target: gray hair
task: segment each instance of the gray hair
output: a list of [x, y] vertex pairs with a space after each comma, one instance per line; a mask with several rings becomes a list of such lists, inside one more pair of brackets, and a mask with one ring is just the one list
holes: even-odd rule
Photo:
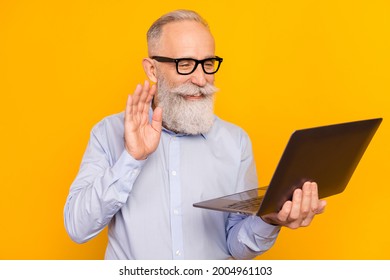
[[153, 49], [155, 49], [157, 43], [161, 36], [162, 32], [162, 28], [167, 24], [173, 22], [186, 21], [184, 20], [194, 21], [198, 22], [202, 24], [206, 27], [209, 28], [208, 24], [199, 14], [194, 11], [190, 10], [176, 10], [166, 14], [162, 16], [153, 23], [149, 29], [147, 33], [147, 40], [149, 52]]

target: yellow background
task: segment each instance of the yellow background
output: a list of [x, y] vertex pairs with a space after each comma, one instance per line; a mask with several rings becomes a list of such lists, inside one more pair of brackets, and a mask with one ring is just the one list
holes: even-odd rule
[[216, 111], [219, 116], [243, 127], [249, 134], [253, 142], [260, 183], [266, 186], [291, 133], [294, 129], [374, 117], [384, 117], [383, 122], [344, 193], [329, 198], [326, 213], [315, 219], [310, 227], [297, 230], [283, 229], [274, 247], [260, 258], [265, 259], [390, 259], [390, 228], [389, 223], [390, 187], [388, 182], [390, 151], [389, 100], [390, 48], [390, 1], [336, 0], [188, 1], [73, 0], [61, 1], [37, 0], [0, 0], [0, 122], [1, 126], [0, 259], [102, 259], [105, 251], [106, 233], [83, 245], [74, 244], [66, 234], [63, 224], [63, 208], [70, 185], [76, 174], [93, 125], [107, 115], [122, 111], [128, 94], [145, 78], [140, 62], [146, 54], [145, 34], [152, 21], [165, 12], [179, 8], [195, 9], [208, 20], [217, 42], [217, 54], [225, 59], [215, 81], [220, 90], [217, 98]]

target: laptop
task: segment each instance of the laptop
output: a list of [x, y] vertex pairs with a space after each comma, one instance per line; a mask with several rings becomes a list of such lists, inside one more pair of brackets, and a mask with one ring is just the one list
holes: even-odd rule
[[270, 182], [268, 187], [262, 187], [193, 204], [193, 206], [207, 209], [261, 216], [273, 212], [278, 212], [287, 200], [291, 200], [294, 189], [301, 188], [305, 181], [312, 181], [318, 184], [319, 199], [343, 192], [370, 142], [383, 119], [377, 118], [304, 129], [295, 131], [291, 136]]

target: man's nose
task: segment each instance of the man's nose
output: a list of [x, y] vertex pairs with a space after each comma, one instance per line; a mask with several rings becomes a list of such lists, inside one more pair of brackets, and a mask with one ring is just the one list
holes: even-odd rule
[[192, 83], [201, 87], [205, 86], [207, 84], [206, 75], [204, 72], [201, 64], [198, 64], [196, 69], [195, 70], [191, 75], [191, 81]]

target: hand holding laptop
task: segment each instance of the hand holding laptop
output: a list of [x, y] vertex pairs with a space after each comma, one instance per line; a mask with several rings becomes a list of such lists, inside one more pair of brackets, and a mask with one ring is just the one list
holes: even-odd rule
[[302, 189], [297, 189], [294, 191], [292, 200], [286, 201], [283, 205], [282, 209], [277, 213], [272, 213], [261, 216], [264, 221], [270, 224], [288, 227], [288, 228], [295, 229], [301, 227], [309, 226], [315, 215], [323, 213], [325, 209], [326, 204], [326, 200], [319, 200], [318, 193], [318, 188], [316, 182], [305, 182]]
[[338, 194], [343, 192], [383, 118], [378, 118], [297, 130], [292, 134], [269, 184], [267, 187], [261, 187], [196, 203], [193, 206], [208, 209], [259, 216], [267, 223], [296, 228], [309, 225], [315, 215], [323, 212], [327, 202], [318, 199]]

